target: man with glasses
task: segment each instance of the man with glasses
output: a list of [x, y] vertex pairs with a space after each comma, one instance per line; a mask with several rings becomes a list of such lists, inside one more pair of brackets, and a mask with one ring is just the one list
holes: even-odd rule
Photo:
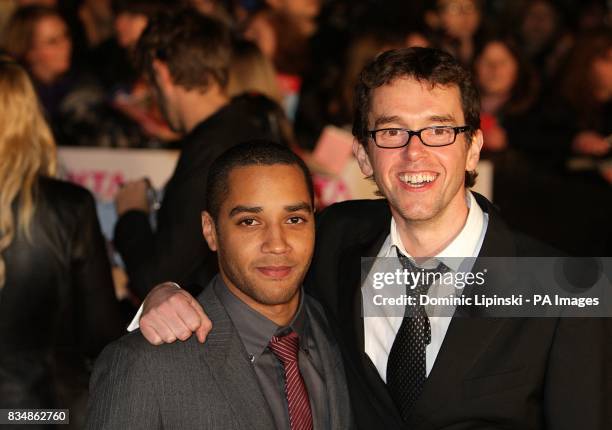
[[[353, 149], [363, 173], [374, 180], [385, 200], [349, 201], [331, 206], [318, 217], [315, 254], [305, 285], [309, 292], [323, 303], [343, 355], [353, 408], [359, 428], [461, 429], [490, 428], [523, 429], [606, 429], [606, 344], [601, 320], [546, 318], [482, 318], [478, 308], [457, 307], [452, 318], [430, 316], [419, 308], [413, 315], [368, 317], [370, 287], [362, 282], [362, 257], [386, 257], [400, 267], [413, 267], [424, 260], [435, 263], [439, 272], [456, 273], [473, 257], [552, 256], [550, 249], [509, 229], [489, 201], [468, 189], [473, 185], [483, 139], [479, 126], [479, 97], [469, 73], [450, 55], [436, 49], [414, 48], [384, 52], [365, 68], [356, 89], [356, 106], [353, 133], [356, 138]], [[188, 337], [193, 329], [202, 340], [206, 319], [192, 309], [191, 299], [180, 289], [160, 286], [147, 302], [141, 323], [144, 335], [154, 344]]]

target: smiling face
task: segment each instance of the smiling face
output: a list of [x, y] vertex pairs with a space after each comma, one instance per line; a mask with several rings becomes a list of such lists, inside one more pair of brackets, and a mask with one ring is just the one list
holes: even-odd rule
[[[427, 147], [414, 135], [407, 146], [397, 149], [378, 148], [370, 138], [367, 150], [360, 144], [354, 143], [354, 151], [362, 171], [367, 176], [373, 176], [380, 190], [388, 200], [394, 218], [405, 223], [433, 222], [443, 227], [455, 218], [467, 213], [465, 198], [465, 172], [476, 169], [482, 144], [482, 136], [479, 129], [468, 146], [465, 133], [458, 134], [454, 144], [442, 147]], [[396, 127], [417, 130], [430, 126], [461, 126], [465, 123], [458, 86], [433, 86], [403, 77], [373, 90], [368, 119], [369, 130]]]
[[268, 166], [251, 166], [234, 168], [228, 175], [228, 193], [221, 206], [216, 221], [206, 211], [203, 216], [204, 235], [211, 249], [217, 252], [221, 276], [230, 290], [248, 305], [265, 315], [270, 308], [286, 306], [296, 308], [299, 301], [299, 290], [311, 260], [314, 247], [314, 218], [310, 195], [304, 175], [297, 165], [276, 164]]

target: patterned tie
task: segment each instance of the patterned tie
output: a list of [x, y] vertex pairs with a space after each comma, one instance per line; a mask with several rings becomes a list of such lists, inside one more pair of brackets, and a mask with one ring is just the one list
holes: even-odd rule
[[[430, 285], [422, 281], [414, 289], [407, 288], [408, 296], [415, 296], [416, 306], [412, 307], [407, 305], [404, 317], [389, 354], [387, 368], [387, 387], [403, 418], [406, 422], [414, 404], [421, 394], [426, 377], [426, 347], [431, 341], [431, 326], [424, 307], [419, 304], [419, 294], [427, 294]], [[427, 273], [444, 273], [449, 271], [448, 267], [441, 263], [434, 269], [427, 270], [418, 268], [406, 257], [398, 251], [398, 258], [406, 271], [424, 272], [421, 280], [426, 281]]]
[[299, 369], [298, 362], [298, 349], [299, 341], [297, 333], [293, 331], [282, 337], [273, 336], [269, 344], [271, 350], [282, 364], [285, 372], [285, 392], [288, 403], [290, 426], [291, 430], [312, 430], [313, 426], [311, 409], [307, 389]]

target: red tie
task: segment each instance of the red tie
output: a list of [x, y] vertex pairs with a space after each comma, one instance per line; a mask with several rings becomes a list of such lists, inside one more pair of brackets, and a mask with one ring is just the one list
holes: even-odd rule
[[273, 336], [269, 346], [272, 351], [282, 364], [285, 372], [285, 393], [287, 398], [291, 430], [312, 430], [313, 426], [312, 421], [312, 416], [308, 394], [305, 384], [300, 372], [298, 364], [298, 347], [299, 341], [297, 333], [293, 332], [281, 337]]

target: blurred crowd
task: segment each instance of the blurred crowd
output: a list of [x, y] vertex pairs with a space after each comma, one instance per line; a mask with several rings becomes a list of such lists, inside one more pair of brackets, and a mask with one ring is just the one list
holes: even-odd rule
[[0, 4], [0, 49], [24, 65], [30, 74], [58, 145], [134, 148], [174, 148], [180, 134], [166, 123], [149, 79], [140, 73], [132, 51], [151, 17], [184, 7], [217, 18], [232, 30], [234, 49], [228, 89], [229, 96], [255, 92], [266, 97], [281, 139], [308, 158], [326, 125], [349, 128], [352, 121], [352, 91], [361, 67], [385, 49], [409, 46], [434, 46], [449, 51], [474, 72], [482, 97], [482, 128], [485, 138], [483, 157], [495, 164], [493, 199], [515, 226], [574, 254], [603, 254], [610, 251], [610, 235], [597, 233], [598, 229], [610, 230], [612, 169], [610, 161], [612, 136], [612, 11], [608, 0], [424, 0], [407, 2], [399, 0], [198, 0], [6, 0]]

